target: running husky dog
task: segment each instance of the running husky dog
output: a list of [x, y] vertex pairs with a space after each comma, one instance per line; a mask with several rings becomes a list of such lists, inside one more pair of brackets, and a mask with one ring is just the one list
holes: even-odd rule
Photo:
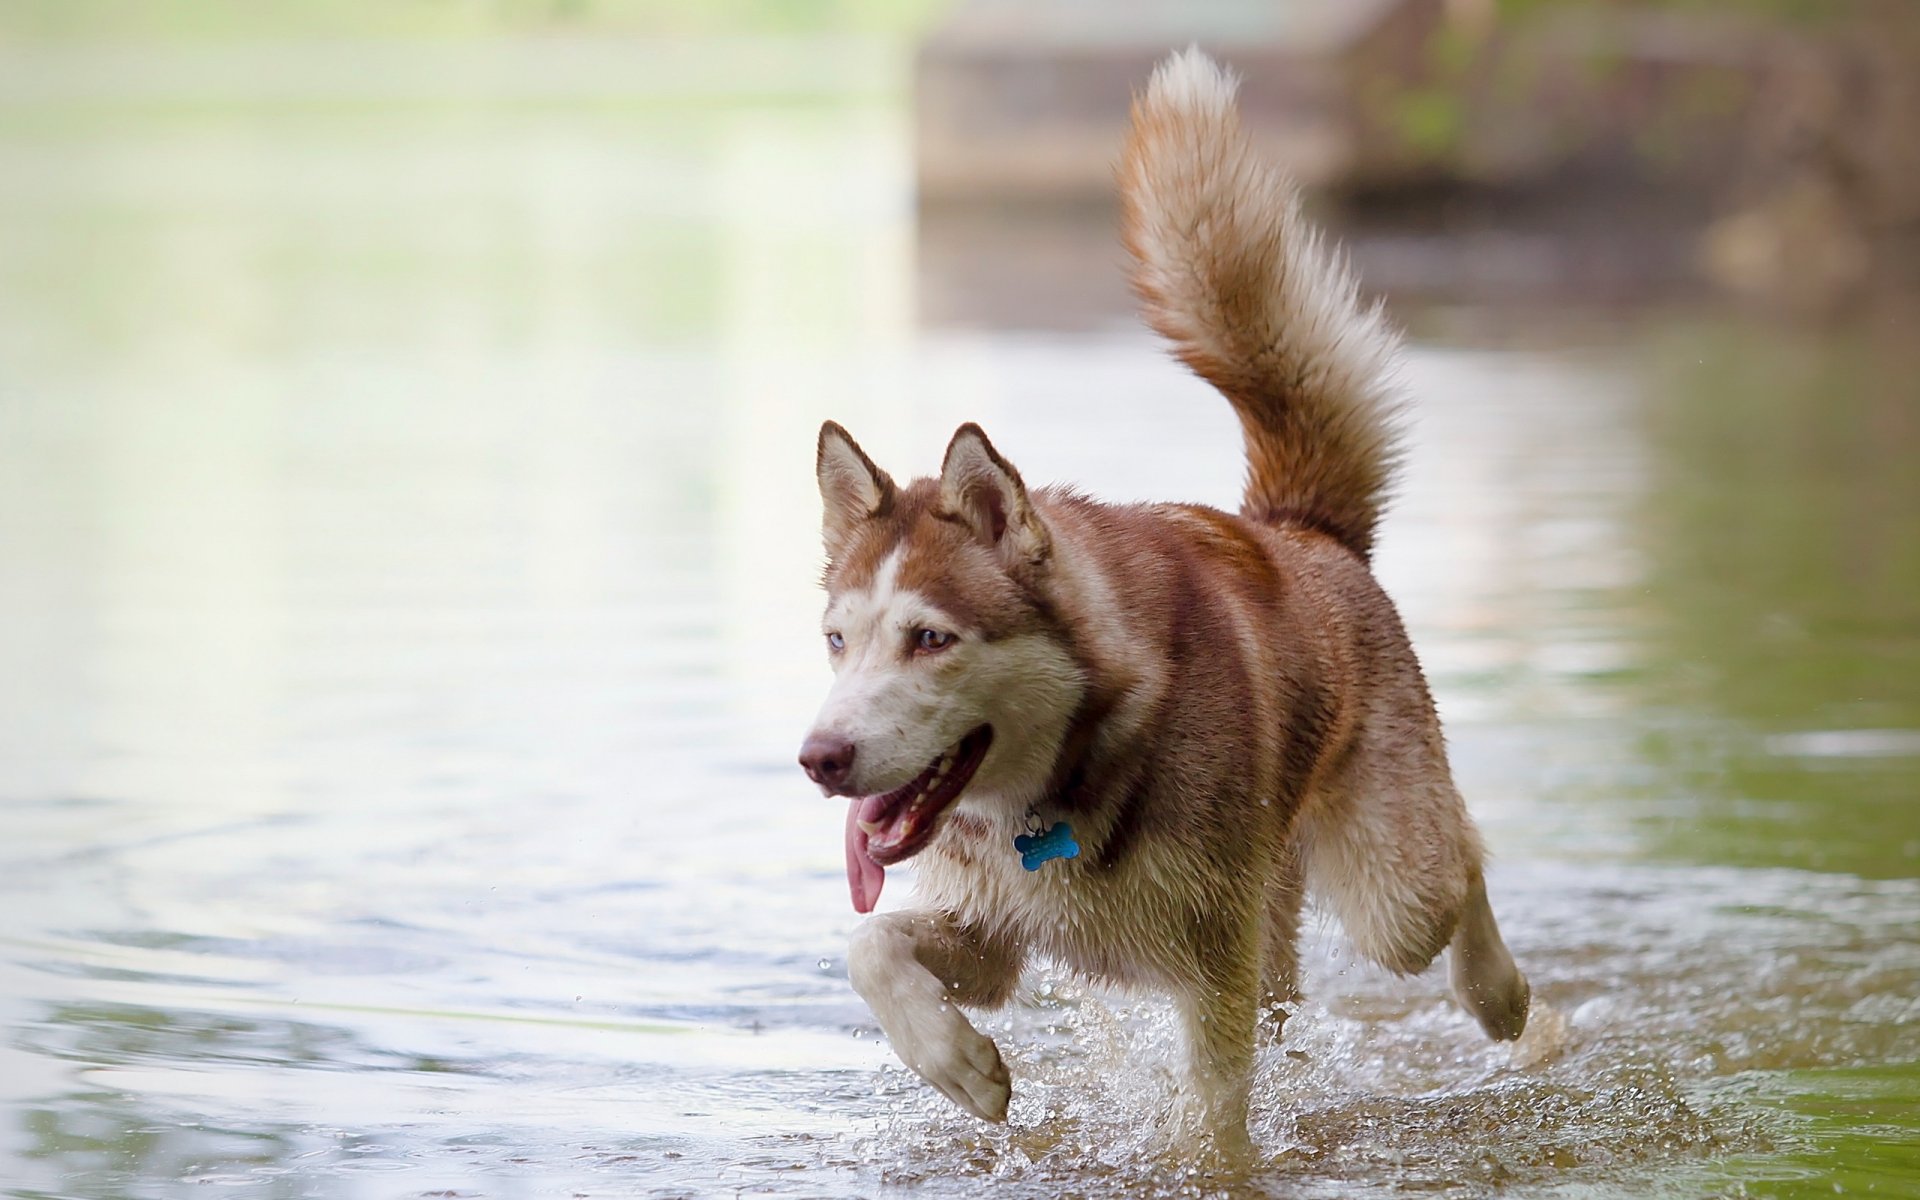
[[853, 935], [849, 972], [901, 1059], [954, 1102], [985, 1120], [1005, 1120], [1011, 1080], [997, 1049], [959, 1010], [1005, 1004], [1027, 959], [1046, 955], [1089, 977], [1171, 993], [1189, 1046], [1178, 1128], [1243, 1139], [1256, 1036], [1275, 1032], [1296, 992], [1296, 940], [1304, 891], [1330, 906], [1359, 952], [1396, 973], [1419, 973], [1450, 945], [1452, 993], [1494, 1039], [1516, 1039], [1525, 1025], [1530, 992], [1500, 936], [1483, 887], [1481, 843], [1451, 779], [1434, 707], [1400, 619], [1368, 569], [1369, 550], [1394, 461], [1396, 335], [1301, 215], [1289, 181], [1251, 152], [1234, 108], [1235, 80], [1193, 49], [1165, 61], [1136, 105], [1119, 172], [1124, 234], [1148, 322], [1231, 403], [1243, 426], [1249, 470], [1239, 515], [1189, 504], [1105, 505], [1060, 488], [1031, 489], [974, 424], [954, 434], [938, 476], [898, 485], [834, 422], [822, 427], [817, 462], [827, 557], [824, 632], [837, 678], [799, 757], [826, 794], [849, 797], [845, 853], [855, 909], [871, 912], [887, 866], [919, 855], [919, 906], [870, 918]]

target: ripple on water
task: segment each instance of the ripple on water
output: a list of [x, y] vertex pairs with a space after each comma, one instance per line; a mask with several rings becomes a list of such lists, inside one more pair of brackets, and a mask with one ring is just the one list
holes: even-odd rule
[[[854, 1142], [854, 1160], [876, 1163], [883, 1179], [936, 1195], [959, 1194], [952, 1181], [987, 1176], [1023, 1195], [1185, 1195], [1518, 1194], [1667, 1178], [1689, 1195], [1721, 1160], [1766, 1155], [1793, 1138], [1791, 1124], [1737, 1083], [1785, 1070], [1920, 1057], [1920, 1031], [1904, 1020], [1920, 991], [1920, 957], [1888, 935], [1904, 922], [1920, 928], [1920, 888], [1778, 872], [1590, 869], [1571, 866], [1495, 877], [1510, 904], [1528, 908], [1531, 926], [1551, 929], [1608, 897], [1607, 912], [1645, 910], [1648, 922], [1671, 917], [1658, 942], [1636, 942], [1633, 921], [1607, 933], [1589, 924], [1571, 955], [1532, 943], [1518, 948], [1539, 996], [1527, 1036], [1513, 1046], [1489, 1044], [1444, 997], [1435, 975], [1402, 981], [1349, 961], [1337, 938], [1320, 939], [1307, 963], [1309, 996], [1288, 1019], [1283, 1045], [1263, 1049], [1254, 1100], [1252, 1160], [1197, 1169], [1189, 1148], [1170, 1152], [1157, 1131], [1175, 1092], [1176, 1039], [1170, 1008], [1055, 979], [1027, 993], [1011, 1012], [982, 1022], [1000, 1043], [1017, 1083], [1007, 1128], [987, 1128], [963, 1116], [897, 1065], [882, 1069], [880, 1127]], [[1773, 973], [1754, 970], [1770, 960], [1789, 964]]]

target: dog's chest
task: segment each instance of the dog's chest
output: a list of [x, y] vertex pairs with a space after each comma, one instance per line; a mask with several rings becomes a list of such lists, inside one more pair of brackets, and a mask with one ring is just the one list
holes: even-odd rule
[[1005, 930], [1033, 953], [1057, 959], [1077, 971], [1125, 984], [1162, 975], [1173, 967], [1186, 940], [1181, 929], [1170, 927], [1167, 898], [1137, 871], [1111, 871], [1086, 858], [1048, 861], [1028, 870], [1010, 835], [1003, 839], [982, 837], [923, 856], [919, 887], [928, 901], [984, 928]]

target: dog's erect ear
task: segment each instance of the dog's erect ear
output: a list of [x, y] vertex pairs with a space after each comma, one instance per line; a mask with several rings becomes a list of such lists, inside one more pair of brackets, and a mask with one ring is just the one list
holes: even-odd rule
[[830, 420], [822, 426], [818, 440], [816, 470], [823, 503], [823, 535], [829, 557], [837, 557], [853, 533], [864, 522], [887, 511], [893, 503], [896, 488], [891, 478], [873, 463], [840, 425]]
[[940, 483], [942, 509], [965, 522], [983, 542], [998, 549], [1009, 565], [1036, 564], [1046, 558], [1050, 545], [1048, 532], [1029, 501], [1027, 491], [1017, 471], [997, 453], [979, 426], [969, 422], [957, 430], [945, 454]]

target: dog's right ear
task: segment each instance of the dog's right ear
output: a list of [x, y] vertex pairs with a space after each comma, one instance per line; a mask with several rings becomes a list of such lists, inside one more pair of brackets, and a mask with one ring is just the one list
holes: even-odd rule
[[837, 558], [861, 524], [888, 511], [894, 502], [895, 486], [891, 478], [870, 459], [839, 424], [827, 420], [820, 430], [817, 452], [817, 475], [823, 503], [823, 537], [829, 558]]

